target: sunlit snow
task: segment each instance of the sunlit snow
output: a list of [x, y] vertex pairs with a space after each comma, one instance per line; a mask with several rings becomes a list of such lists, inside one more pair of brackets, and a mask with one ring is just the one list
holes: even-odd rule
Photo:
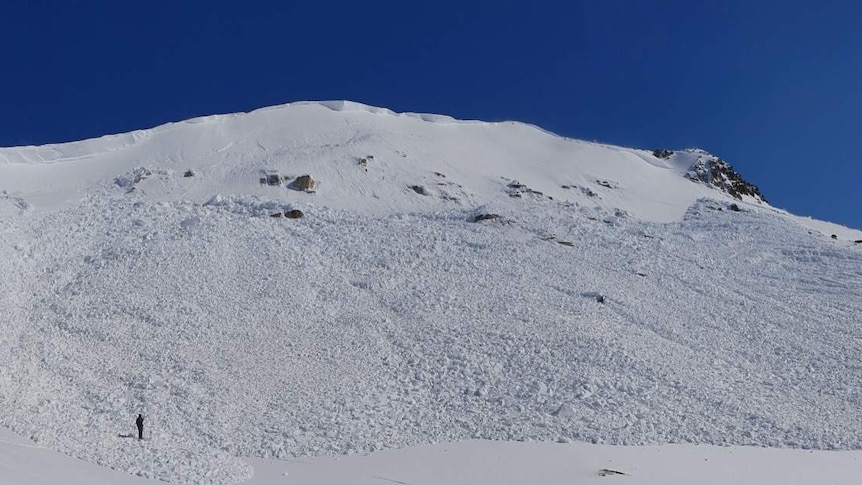
[[[242, 458], [282, 458], [365, 453], [383, 450], [409, 462], [428, 443], [439, 461], [445, 445], [471, 453], [543, 457], [559, 465], [553, 453], [591, 454], [595, 460], [575, 463], [572, 473], [593, 474], [615, 456], [632, 472], [630, 483], [717, 483], [693, 478], [689, 482], [633, 481], [659, 454], [720, 461], [732, 448], [681, 447], [643, 448], [588, 447], [582, 443], [622, 445], [697, 444], [794, 448], [777, 461], [794, 463], [805, 449], [862, 449], [862, 326], [862, 231], [797, 217], [755, 200], [738, 200], [710, 186], [685, 179], [682, 158], [661, 161], [650, 152], [561, 138], [526, 124], [461, 121], [437, 115], [401, 114], [348, 102], [298, 103], [243, 114], [214, 116], [75, 143], [0, 149], [0, 399], [0, 424], [40, 446], [146, 478], [192, 483], [231, 483], [251, 478], [252, 466]], [[839, 471], [860, 455], [817, 453], [814, 469], [840, 455]], [[134, 416], [145, 414], [147, 441], [134, 440]], [[293, 181], [304, 174], [316, 180], [312, 191], [298, 190]], [[780, 456], [746, 448], [743, 461]], [[408, 480], [380, 475], [385, 482], [424, 483], [421, 473]], [[537, 441], [545, 444], [517, 445], [465, 440]], [[299, 209], [303, 218], [271, 217]]]

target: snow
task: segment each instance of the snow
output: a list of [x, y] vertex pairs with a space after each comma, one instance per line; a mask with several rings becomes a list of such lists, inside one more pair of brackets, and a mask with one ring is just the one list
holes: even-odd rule
[[[248, 459], [256, 473], [244, 485], [272, 485], [286, 483], [302, 485], [330, 485], [334, 484], [375, 485], [386, 483], [417, 485], [469, 483], [475, 485], [512, 485], [528, 483], [541, 483], [549, 485], [622, 483], [638, 485], [687, 485], [693, 482], [709, 485], [724, 485], [728, 483], [756, 483], [760, 485], [807, 485], [813, 483], [856, 484], [862, 453], [680, 445], [626, 447], [605, 445], [505, 442], [471, 440], [462, 442], [423, 446], [358, 455], [280, 460]], [[125, 485], [160, 483], [79, 461], [31, 444], [0, 428], [0, 485], [52, 485], [59, 483], [74, 485], [110, 484]]]
[[469, 441], [376, 453], [368, 456], [350, 456], [337, 459], [306, 459], [281, 463], [270, 461], [252, 460], [262, 476], [247, 483], [252, 485], [276, 483], [277, 478], [301, 484], [333, 484], [378, 485], [385, 483], [419, 485], [467, 483], [477, 485], [518, 485], [528, 483], [540, 483], [548, 485], [590, 484], [685, 485], [696, 483], [706, 485], [725, 485], [731, 483], [755, 483], [761, 485], [806, 485], [814, 483], [857, 484], [862, 452], [825, 452], [684, 445], [629, 447], [571, 444]]
[[0, 427], [0, 485], [54, 485], [62, 483], [72, 485], [141, 485], [155, 483], [132, 475], [78, 460], [46, 448], [38, 446]]
[[[119, 177], [123, 180], [140, 168], [161, 171], [144, 191], [163, 200], [198, 200], [211, 197], [213, 189], [269, 197], [289, 197], [296, 194], [277, 194], [256, 185], [260, 170], [276, 169], [293, 176], [310, 173], [324, 182], [315, 202], [328, 207], [375, 214], [469, 206], [473, 200], [500, 192], [501, 177], [518, 181], [557, 200], [568, 200], [610, 209], [621, 208], [641, 218], [659, 221], [677, 220], [698, 197], [715, 196], [713, 189], [683, 180], [674, 171], [643, 162], [650, 152], [612, 147], [561, 138], [521, 123], [460, 122], [432, 115], [401, 115], [351, 102], [298, 103], [242, 114], [207, 117], [136, 132], [67, 144], [0, 149], [0, 166], [3, 170], [1, 190], [28, 194], [42, 208], [60, 208], [100, 183]], [[189, 168], [199, 172], [208, 182], [178, 181], [170, 176]], [[428, 187], [434, 195], [431, 200], [419, 200], [404, 189], [417, 184]], [[376, 157], [367, 172], [358, 168], [358, 158], [372, 153]], [[608, 190], [596, 183], [604, 179], [625, 190]], [[596, 196], [587, 197], [578, 189], [594, 189]], [[561, 185], [577, 186], [575, 190], [562, 189]]]
[[[397, 462], [448, 450], [504, 456], [545, 457], [570, 448], [594, 457], [575, 473], [594, 473], [607, 448], [582, 443], [625, 445], [695, 444], [727, 446], [635, 447], [625, 465], [635, 471], [665, 455], [686, 460], [703, 451], [712, 462], [743, 446], [786, 447], [775, 460], [796, 464], [799, 449], [861, 449], [862, 265], [862, 232], [794, 216], [765, 204], [737, 201], [712, 187], [685, 179], [678, 159], [664, 164], [650, 152], [569, 140], [520, 123], [463, 122], [440, 116], [398, 114], [350, 102], [298, 103], [243, 114], [214, 116], [70, 144], [0, 149], [0, 277], [0, 424], [44, 447], [140, 477], [186, 483], [234, 483], [251, 478], [253, 458], [283, 458], [372, 453]], [[320, 183], [313, 194], [258, 182], [268, 170], [290, 178], [308, 174]], [[145, 415], [147, 442], [130, 439], [138, 412]], [[769, 460], [771, 449], [740, 452], [748, 460]], [[300, 208], [303, 219], [270, 218], [270, 214]], [[814, 454], [852, 463], [858, 454]], [[497, 214], [501, 217], [472, 223], [478, 214]], [[538, 441], [520, 445], [472, 440]], [[358, 159], [375, 156], [364, 168]]]

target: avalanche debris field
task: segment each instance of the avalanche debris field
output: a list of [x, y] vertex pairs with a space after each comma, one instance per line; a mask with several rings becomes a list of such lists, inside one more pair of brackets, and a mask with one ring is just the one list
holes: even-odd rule
[[[766, 205], [742, 204], [742, 211], [730, 211], [727, 196], [698, 197], [671, 222], [635, 217], [639, 201], [619, 196], [617, 209], [526, 194], [516, 198], [493, 184], [463, 183], [460, 204], [439, 203], [421, 211], [422, 196], [400, 184], [392, 197], [364, 194], [370, 201], [391, 200], [391, 211], [363, 210], [310, 202], [319, 194], [302, 194], [301, 204], [266, 195], [219, 195], [219, 186], [197, 189], [208, 198], [154, 197], [157, 175], [133, 190], [109, 178], [49, 208], [38, 208], [39, 198], [6, 191], [0, 210], [0, 424], [68, 454], [142, 476], [186, 483], [233, 483], [250, 477], [250, 468], [237, 456], [270, 457], [352, 453], [471, 438], [626, 444], [695, 443], [833, 449], [862, 449], [862, 246], [830, 239]], [[300, 206], [306, 216], [295, 220], [269, 217], [273, 210]], [[146, 417], [146, 441], [129, 439], [138, 412]], [[480, 212], [493, 210], [499, 217], [472, 223]], [[399, 198], [419, 198], [398, 210]], [[462, 182], [449, 174], [446, 183]]]

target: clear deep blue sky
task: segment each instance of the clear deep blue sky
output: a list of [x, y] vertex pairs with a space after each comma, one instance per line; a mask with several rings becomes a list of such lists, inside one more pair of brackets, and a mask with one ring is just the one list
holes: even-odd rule
[[862, 229], [860, 152], [862, 101], [862, 1], [625, 0], [373, 2], [285, 1], [157, 1], [152, 2], [0, 0], [0, 146], [61, 142], [148, 127], [200, 115], [240, 111], [298, 100], [348, 99], [395, 110], [443, 113], [460, 118], [527, 121], [566, 136], [637, 147], [702, 147], [728, 160], [778, 207]]

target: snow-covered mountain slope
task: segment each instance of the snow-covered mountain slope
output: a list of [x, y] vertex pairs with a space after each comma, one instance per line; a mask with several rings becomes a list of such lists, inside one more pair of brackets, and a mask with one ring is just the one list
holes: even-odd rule
[[[346, 102], [293, 104], [246, 114], [208, 117], [132, 133], [62, 145], [0, 149], [0, 254], [0, 423], [49, 447], [142, 476], [182, 482], [225, 483], [246, 479], [251, 471], [237, 456], [277, 456], [353, 452], [467, 438], [559, 440], [633, 444], [683, 442], [827, 448], [862, 448], [858, 409], [862, 401], [862, 244], [862, 232], [793, 217], [743, 193], [739, 201], [713, 184], [691, 181], [682, 157], [563, 139], [524, 124], [467, 122], [432, 115], [403, 115]], [[145, 413], [150, 440], [142, 447], [128, 436], [136, 413]], [[308, 174], [317, 182], [313, 194], [298, 189], [296, 177]], [[269, 217], [296, 209], [304, 218]], [[837, 241], [808, 228], [835, 232]]]
[[[542, 200], [552, 199], [623, 210], [643, 219], [655, 221], [678, 220], [688, 206], [700, 197], [717, 196], [711, 188], [682, 179], [649, 151], [626, 149], [561, 138], [524, 124], [467, 122], [432, 115], [402, 115], [350, 102], [298, 103], [243, 114], [205, 117], [137, 132], [60, 145], [0, 149], [1, 189], [38, 207], [60, 207], [120, 175], [128, 174], [132, 183], [134, 168], [148, 169], [153, 176], [138, 188], [158, 200], [206, 200], [216, 190], [305, 203], [311, 201], [299, 194], [259, 186], [260, 174], [270, 169], [287, 176], [311, 175], [320, 182], [314, 204], [372, 214], [469, 207], [512, 191], [506, 187], [514, 181], [542, 194], [526, 193]], [[408, 187], [423, 186], [429, 197], [421, 198]], [[192, 169], [197, 176], [185, 181], [181, 175]], [[358, 162], [369, 154], [374, 158], [366, 166]]]

